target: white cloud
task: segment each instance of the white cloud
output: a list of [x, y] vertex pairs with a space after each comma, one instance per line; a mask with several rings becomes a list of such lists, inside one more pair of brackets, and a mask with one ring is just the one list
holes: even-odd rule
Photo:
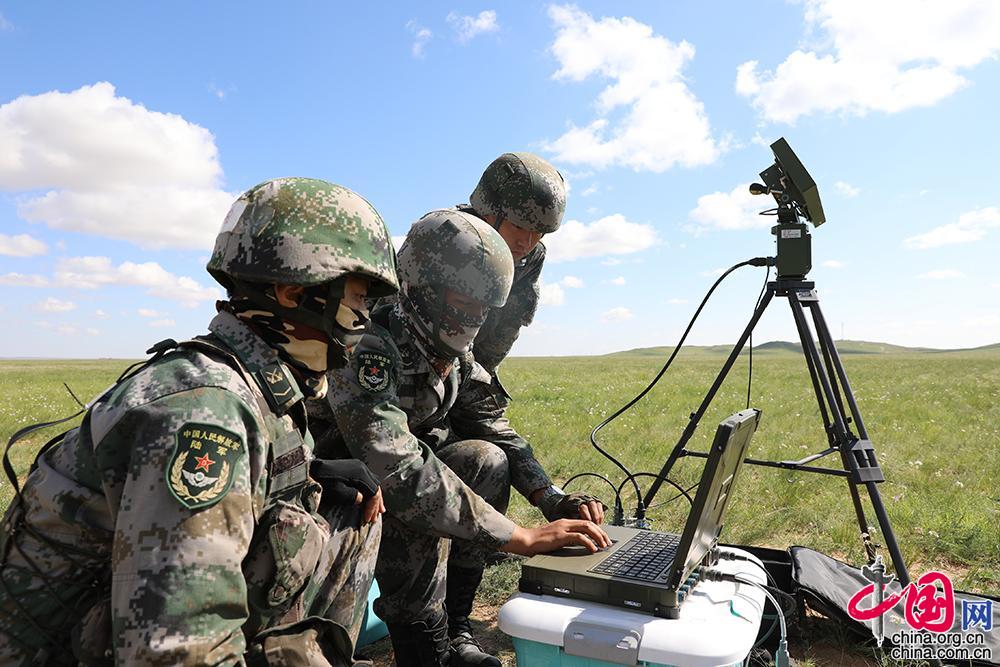
[[654, 228], [650, 225], [628, 222], [622, 214], [614, 214], [600, 219], [588, 225], [575, 220], [566, 221], [556, 232], [546, 236], [545, 242], [548, 258], [553, 262], [567, 261], [581, 258], [628, 254], [648, 249], [658, 241]]
[[129, 241], [144, 247], [209, 248], [234, 196], [220, 189], [222, 171], [211, 132], [174, 114], [154, 112], [124, 97], [117, 97], [111, 83], [102, 82], [67, 93], [54, 91], [32, 96], [23, 96], [0, 106], [0, 188], [21, 192], [46, 191], [40, 195], [31, 194], [17, 202], [20, 217], [55, 228]]
[[1000, 209], [990, 207], [971, 211], [961, 214], [957, 222], [946, 224], [935, 228], [925, 233], [908, 238], [904, 241], [904, 245], [913, 249], [925, 249], [948, 245], [974, 242], [983, 239], [991, 229], [1000, 228]]
[[943, 270], [934, 270], [918, 275], [919, 278], [935, 280], [942, 280], [955, 279], [964, 277], [963, 273], [959, 271], [950, 269], [945, 269]]
[[850, 184], [844, 181], [839, 181], [839, 180], [834, 183], [834, 188], [838, 193], [847, 198], [855, 198], [861, 193], [861, 189]]
[[604, 260], [602, 260], [601, 264], [608, 267], [615, 266], [622, 264], [623, 260], [613, 257]]
[[432, 38], [433, 34], [431, 30], [411, 20], [406, 25], [407, 29], [414, 35], [414, 41], [411, 48], [412, 55], [417, 58], [423, 58], [425, 54], [425, 49], [426, 45]]
[[169, 327], [175, 325], [175, 321], [172, 319], [160, 319], [150, 322], [148, 326], [154, 328]]
[[77, 334], [79, 330], [76, 326], [72, 325], [61, 325], [56, 328], [57, 332], [63, 335], [71, 336]]
[[90, 336], [96, 336], [100, 334], [100, 330], [99, 330], [95, 328], [87, 328], [85, 331], [86, 334]]
[[13, 24], [6, 19], [1, 13], [0, 16], [0, 32], [12, 31], [14, 28]]
[[593, 184], [584, 189], [581, 194], [582, 196], [587, 197], [592, 195], [598, 192], [598, 186], [595, 184]]
[[397, 252], [402, 245], [406, 238], [406, 235], [400, 235], [398, 236], [391, 236], [391, 240], [395, 248]]
[[718, 277], [725, 273], [726, 269], [722, 268], [716, 268], [716, 269], [704, 271], [700, 272], [700, 275], [706, 277]]
[[0, 285], [9, 286], [44, 287], [49, 285], [48, 279], [43, 276], [36, 274], [7, 273], [7, 274], [0, 276]]
[[822, 262], [822, 266], [828, 268], [834, 269], [838, 269], [842, 268], [846, 265], [843, 261], [835, 260], [826, 260]]
[[51, 297], [50, 297], [34, 305], [35, 310], [43, 312], [61, 313], [70, 311], [76, 309], [76, 304], [70, 301], [65, 301]]
[[[712, 137], [710, 125], [702, 104], [687, 86], [683, 74], [686, 63], [694, 57], [695, 48], [685, 41], [676, 44], [653, 32], [652, 28], [629, 17], [619, 18], [605, 17], [598, 20], [573, 5], [552, 5], [548, 13], [556, 28], [556, 38], [551, 49], [559, 64], [554, 79], [581, 82], [593, 76], [611, 81], [601, 92], [596, 102], [598, 117], [582, 128], [571, 123], [567, 132], [544, 147], [560, 162], [586, 165], [597, 168], [619, 165], [641, 170], [661, 172], [675, 165], [693, 166], [712, 163], [725, 148]], [[621, 119], [610, 118], [617, 109]]]
[[102, 309], [98, 309], [94, 312], [94, 316], [99, 319], [108, 319], [110, 316]]
[[124, 262], [115, 267], [108, 257], [79, 257], [62, 260], [56, 265], [55, 282], [63, 286], [84, 289], [94, 289], [106, 285], [137, 286], [146, 288], [146, 294], [178, 303], [185, 307], [194, 308], [202, 302], [220, 299], [222, 295], [220, 288], [203, 286], [190, 277], [174, 275], [155, 262], [140, 263]]
[[583, 288], [584, 284], [582, 280], [574, 276], [567, 276], [555, 283], [546, 283], [542, 281], [540, 289], [540, 304], [557, 306], [565, 304], [565, 289], [576, 289]]
[[142, 308], [137, 309], [137, 314], [142, 317], [149, 318], [158, 318], [163, 317], [163, 313], [152, 309]]
[[540, 289], [540, 304], [545, 305], [558, 306], [565, 304], [565, 293], [561, 285], [557, 283], [546, 283], [542, 282]]
[[620, 276], [611, 280], [610, 283], [617, 286], [622, 286], [626, 284], [626, 280], [624, 277]]
[[31, 257], [45, 254], [48, 249], [45, 243], [26, 234], [11, 236], [0, 234], [0, 255], [4, 255], [18, 257]]
[[496, 12], [492, 10], [483, 10], [476, 16], [459, 15], [455, 12], [448, 13], [446, 20], [456, 32], [459, 42], [465, 44], [478, 35], [498, 31], [500, 27], [496, 20]]
[[716, 192], [699, 197], [696, 207], [688, 215], [697, 225], [685, 227], [689, 231], [697, 232], [704, 229], [735, 230], [766, 228], [774, 224], [774, 218], [759, 215], [760, 211], [766, 209], [774, 201], [770, 198], [763, 199], [749, 193], [749, 184], [740, 184], [728, 193]]
[[633, 318], [633, 313], [628, 308], [622, 307], [617, 307], [600, 314], [601, 321], [606, 323], [611, 322], [627, 320]]
[[676, 298], [668, 299], [667, 303], [671, 305], [683, 305], [688, 303], [688, 300], [684, 299]]
[[893, 113], [916, 107], [933, 105], [969, 83], [960, 72], [996, 56], [1000, 50], [1000, 3], [963, 0], [914, 4], [906, 0], [884, 0], [873, 4], [863, 0], [806, 0], [805, 18], [808, 32], [820, 34], [809, 42], [821, 45], [817, 50], [795, 50], [773, 71], [758, 72], [758, 61], [748, 61], [737, 67], [736, 92], [752, 99], [753, 105], [770, 121], [791, 123], [804, 114], [838, 112], [859, 115], [872, 111]]

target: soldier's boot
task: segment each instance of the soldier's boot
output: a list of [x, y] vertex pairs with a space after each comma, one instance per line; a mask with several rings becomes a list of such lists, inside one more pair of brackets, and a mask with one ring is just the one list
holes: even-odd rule
[[474, 637], [469, 617], [471, 613], [476, 592], [483, 576], [483, 567], [460, 567], [449, 563], [447, 574], [447, 590], [445, 603], [448, 614], [448, 632], [450, 640], [451, 658], [450, 667], [502, 667], [501, 661], [495, 656], [486, 652]]
[[387, 627], [395, 656], [395, 664], [399, 667], [449, 667], [449, 642], [446, 616], [442, 615], [437, 620], [425, 621], [418, 621], [410, 623], [388, 623]]

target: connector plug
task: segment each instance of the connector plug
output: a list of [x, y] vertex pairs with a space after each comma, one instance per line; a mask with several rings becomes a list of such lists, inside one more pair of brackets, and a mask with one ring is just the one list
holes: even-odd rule
[[775, 667], [789, 667], [790, 663], [790, 658], [787, 646], [787, 642], [783, 637], [779, 643], [775, 657]]

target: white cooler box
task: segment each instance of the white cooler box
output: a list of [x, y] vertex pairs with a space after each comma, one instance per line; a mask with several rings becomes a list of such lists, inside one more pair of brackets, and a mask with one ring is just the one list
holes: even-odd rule
[[[723, 582], [700, 582], [684, 602], [678, 619], [666, 619], [606, 605], [560, 597], [518, 593], [500, 609], [499, 628], [513, 639], [519, 667], [598, 667], [618, 665], [642, 665], [648, 667], [719, 667], [740, 666], [752, 648], [758, 633], [765, 600], [763, 592], [753, 586]], [[750, 554], [740, 551], [755, 562], [721, 561], [716, 569], [742, 575], [751, 580], [766, 584], [763, 566]]]

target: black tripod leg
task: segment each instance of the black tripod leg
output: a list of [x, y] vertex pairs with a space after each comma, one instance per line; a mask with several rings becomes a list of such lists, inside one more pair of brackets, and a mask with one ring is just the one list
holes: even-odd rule
[[[875, 482], [867, 482], [865, 486], [871, 500], [885, 542], [894, 566], [898, 579], [904, 587], [910, 582], [910, 577], [879, 491]], [[862, 439], [869, 440], [868, 434], [842, 362], [834, 345], [827, 325], [817, 302], [812, 310], [820, 339], [829, 341], [831, 357], [857, 428]]]
[[676, 445], [671, 452], [666, 462], [648, 490], [643, 500], [643, 504], [647, 507], [651, 504], [663, 482], [668, 476], [684, 448], [696, 430], [699, 423], [738, 357], [751, 334], [775, 294], [773, 283], [771, 283], [741, 336], [738, 340], [713, 384], [704, 398], [697, 411], [691, 415], [689, 421]]
[[[831, 444], [840, 451], [844, 468], [849, 471], [848, 462], [850, 437], [846, 427], [843, 412], [837, 409], [839, 404], [834, 397], [834, 391], [829, 378], [824, 371], [820, 356], [804, 313], [802, 304], [794, 290], [789, 290], [788, 299], [812, 379]], [[864, 536], [869, 534], [868, 522], [856, 483], [848, 477], [848, 484], [852, 502], [860, 532]], [[829, 406], [833, 418], [832, 423], [828, 420], [828, 412], [824, 406]], [[866, 557], [870, 555], [866, 544]]]

